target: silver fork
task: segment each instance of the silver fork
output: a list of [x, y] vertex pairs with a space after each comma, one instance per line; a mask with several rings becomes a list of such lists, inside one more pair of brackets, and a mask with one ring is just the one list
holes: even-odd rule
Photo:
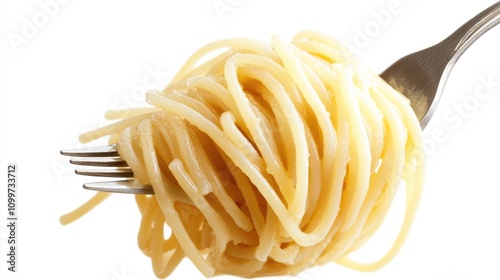
[[385, 70], [380, 76], [388, 83], [403, 94], [411, 101], [411, 105], [417, 116], [420, 121], [422, 129], [426, 127], [435, 110], [448, 78], [453, 67], [462, 54], [481, 36], [500, 22], [500, 0], [483, 11], [467, 22], [445, 39], [439, 43], [433, 46], [406, 56], [397, 61]]
[[[422, 129], [426, 127], [435, 110], [447, 80], [452, 69], [458, 59], [467, 49], [474, 42], [487, 31], [497, 25], [500, 21], [500, 0], [467, 22], [444, 40], [433, 46], [406, 56], [397, 61], [384, 71], [381, 76], [384, 80], [407, 97], [420, 122]], [[70, 150], [62, 150], [61, 155], [71, 156], [70, 163], [85, 166], [100, 167], [100, 169], [77, 169], [75, 174], [100, 177], [117, 177], [121, 180], [93, 182], [82, 185], [85, 189], [108, 192], [138, 194], [155, 194], [150, 185], [143, 185], [133, 180], [133, 173], [124, 160], [120, 158], [116, 145]]]
[[76, 169], [75, 173], [79, 175], [99, 177], [121, 178], [119, 180], [92, 182], [83, 184], [83, 188], [90, 190], [119, 193], [138, 194], [154, 194], [153, 188], [149, 185], [144, 185], [139, 183], [133, 179], [133, 172], [125, 161], [120, 157], [116, 145], [93, 147], [69, 150], [61, 150], [61, 154], [72, 157], [69, 162], [75, 165], [95, 167], [100, 167], [100, 169]]

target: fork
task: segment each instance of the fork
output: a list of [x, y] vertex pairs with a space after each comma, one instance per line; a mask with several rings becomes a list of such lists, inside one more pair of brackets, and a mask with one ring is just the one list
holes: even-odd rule
[[[389, 84], [408, 98], [413, 109], [420, 122], [422, 130], [426, 127], [436, 109], [439, 100], [451, 71], [456, 62], [465, 51], [481, 36], [500, 22], [500, 0], [467, 22], [441, 42], [433, 46], [406, 56], [397, 61], [385, 70], [380, 76]], [[118, 193], [141, 194], [154, 194], [153, 188], [149, 185], [143, 185], [134, 180], [133, 172], [127, 164], [119, 155], [115, 145], [61, 151], [62, 155], [71, 156], [70, 163], [83, 166], [100, 167], [100, 169], [75, 169], [76, 174], [89, 176], [121, 178], [120, 180], [85, 183], [82, 187], [89, 190]]]
[[74, 173], [81, 175], [99, 177], [104, 177], [121, 178], [120, 180], [110, 181], [104, 181], [87, 183], [83, 184], [83, 188], [89, 190], [118, 193], [139, 194], [155, 194], [151, 185], [143, 185], [134, 180], [133, 172], [125, 161], [119, 155], [117, 148], [117, 144], [114, 145], [91, 147], [69, 150], [61, 150], [61, 154], [72, 157], [69, 162], [75, 165], [97, 167], [103, 167], [100, 169], [76, 169]]

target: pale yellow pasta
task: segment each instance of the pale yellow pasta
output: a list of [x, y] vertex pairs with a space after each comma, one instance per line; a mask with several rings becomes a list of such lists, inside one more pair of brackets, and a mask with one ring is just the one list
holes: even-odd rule
[[[206, 276], [229, 274], [247, 277], [296, 274], [312, 266], [333, 262], [364, 271], [379, 269], [394, 257], [407, 237], [420, 199], [424, 166], [421, 150], [421, 131], [419, 123], [407, 100], [356, 59], [337, 41], [319, 33], [305, 31], [297, 34], [290, 44], [276, 36], [269, 42], [241, 39], [221, 40], [203, 47], [190, 58], [164, 90], [147, 92], [146, 100], [152, 107], [109, 112], [108, 117], [119, 120], [115, 123], [82, 135], [81, 140], [85, 142], [109, 135], [112, 142], [117, 141], [120, 155], [126, 160], [140, 183], [152, 185], [156, 195], [136, 195], [137, 205], [142, 216], [139, 232], [139, 247], [152, 261], [154, 271], [159, 278], [167, 277], [185, 256]], [[360, 263], [350, 259], [349, 254], [366, 243], [381, 225], [398, 188], [406, 186], [406, 212], [399, 235], [384, 257], [373, 263]], [[82, 214], [82, 210], [62, 217], [65, 224]], [[165, 222], [172, 231], [171, 237], [164, 241], [163, 230]], [[103, 195], [97, 194], [94, 205], [104, 199]]]

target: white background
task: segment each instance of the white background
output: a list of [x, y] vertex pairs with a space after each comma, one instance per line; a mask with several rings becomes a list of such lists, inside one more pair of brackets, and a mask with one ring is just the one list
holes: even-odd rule
[[[143, 80], [148, 79], [155, 88], [161, 89], [186, 58], [201, 45], [225, 37], [251, 37], [266, 40], [276, 33], [289, 40], [297, 30], [312, 29], [337, 37], [353, 47], [361, 58], [376, 71], [381, 71], [399, 56], [437, 43], [474, 15], [495, 2], [491, 0], [457, 1], [404, 0], [310, 1], [216, 0], [194, 1], [86, 1], [1, 1], [0, 75], [1, 95], [1, 173], [0, 279], [79, 279], [127, 280], [154, 279], [149, 259], [135, 246], [140, 217], [131, 196], [115, 195], [82, 219], [67, 226], [60, 226], [59, 216], [73, 209], [93, 195], [80, 187], [88, 179], [74, 175], [66, 159], [59, 155], [59, 149], [77, 146], [78, 134], [105, 124], [103, 114], [108, 108], [139, 105], [142, 101]], [[333, 264], [311, 269], [296, 277], [279, 277], [274, 279], [354, 279], [358, 280], [397, 279], [457, 280], [476, 279], [500, 279], [500, 51], [500, 26], [486, 34], [464, 54], [453, 70], [435, 117], [425, 131], [428, 162], [425, 191], [416, 222], [407, 243], [395, 260], [381, 270], [371, 273], [358, 272]], [[6, 176], [8, 163], [18, 163], [18, 274], [6, 270]], [[189, 261], [185, 260], [170, 279], [204, 279]], [[397, 223], [388, 222], [386, 229], [396, 229]], [[365, 249], [368, 255], [378, 245]], [[220, 277], [216, 279], [237, 279], [233, 277]]]

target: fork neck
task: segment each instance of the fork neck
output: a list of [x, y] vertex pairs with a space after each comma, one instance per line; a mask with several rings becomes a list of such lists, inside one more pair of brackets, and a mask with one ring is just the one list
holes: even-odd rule
[[480, 13], [476, 16], [464, 24], [441, 43], [439, 45], [446, 45], [448, 50], [451, 50], [450, 56], [450, 61], [455, 62], [469, 47], [473, 43], [486, 32], [495, 26], [500, 23], [500, 0]]

